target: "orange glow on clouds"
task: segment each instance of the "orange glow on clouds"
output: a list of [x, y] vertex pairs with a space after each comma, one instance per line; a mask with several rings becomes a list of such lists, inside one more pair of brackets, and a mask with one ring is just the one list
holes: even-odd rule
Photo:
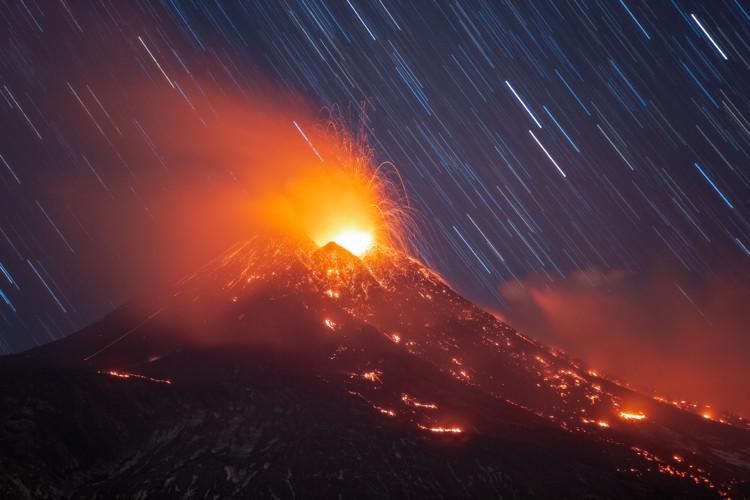
[[[690, 408], [693, 412], [719, 415], [722, 409], [750, 417], [750, 379], [747, 367], [750, 339], [747, 334], [747, 326], [750, 322], [750, 310], [747, 306], [748, 286], [730, 269], [720, 265], [708, 280], [698, 280], [655, 260], [649, 273], [628, 274], [623, 270], [604, 271], [595, 267], [572, 274], [565, 280], [550, 285], [544, 276], [529, 276], [520, 284], [511, 280], [500, 285], [503, 297], [509, 301], [507, 318], [512, 326], [540, 341], [555, 345], [592, 366], [648, 392], [653, 391], [669, 396], [667, 403], [683, 407], [682, 400], [701, 401], [714, 409]], [[676, 283], [690, 283], [692, 302], [687, 300], [675, 287]]]

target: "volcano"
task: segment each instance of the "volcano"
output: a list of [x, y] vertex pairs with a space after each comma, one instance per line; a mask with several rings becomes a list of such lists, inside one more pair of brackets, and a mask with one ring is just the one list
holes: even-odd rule
[[394, 250], [377, 246], [359, 258], [333, 243], [320, 247], [305, 238], [259, 236], [233, 247], [195, 273], [126, 304], [94, 324], [62, 340], [0, 360], [0, 498], [29, 499], [432, 498], [745, 498], [750, 474], [750, 428], [744, 420], [727, 416], [702, 416], [695, 405], [642, 394], [599, 375], [561, 353], [524, 336], [464, 298], [418, 261]]

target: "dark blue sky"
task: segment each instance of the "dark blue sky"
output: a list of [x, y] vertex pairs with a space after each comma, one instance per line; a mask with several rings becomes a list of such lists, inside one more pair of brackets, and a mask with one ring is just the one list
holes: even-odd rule
[[[132, 84], [172, 91], [188, 109], [201, 95], [200, 82], [210, 81], [232, 94], [261, 95], [260, 73], [275, 86], [303, 95], [314, 108], [367, 106], [366, 130], [378, 161], [391, 160], [403, 175], [424, 230], [424, 258], [469, 297], [504, 312], [511, 306], [498, 287], [530, 278], [553, 287], [575, 273], [614, 270], [646, 283], [656, 270], [670, 268], [675, 286], [670, 292], [704, 315], [701, 295], [692, 291], [718, 273], [746, 286], [750, 259], [750, 167], [750, 5], [743, 1], [472, 1], [468, 2], [387, 0], [221, 2], [217, 1], [103, 2], [8, 0], [0, 7], [0, 126], [0, 352], [13, 352], [66, 335], [103, 314], [158, 278], [158, 264], [143, 265], [142, 255], [160, 230], [157, 193], [176, 189], [166, 173], [155, 187], [149, 168], [178, 169], [153, 141], [128, 88]], [[130, 229], [124, 233], [102, 214], [125, 212]], [[146, 164], [120, 141], [139, 142], [151, 156]]]

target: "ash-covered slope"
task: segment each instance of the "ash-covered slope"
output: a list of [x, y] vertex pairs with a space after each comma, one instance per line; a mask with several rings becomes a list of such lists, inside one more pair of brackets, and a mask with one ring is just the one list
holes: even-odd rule
[[590, 373], [574, 362], [524, 337], [455, 293], [438, 276], [404, 255], [381, 247], [359, 259], [333, 244], [319, 249], [305, 239], [257, 237], [232, 249], [173, 287], [123, 306], [94, 325], [59, 342], [0, 361], [0, 498], [531, 498], [690, 498], [743, 495], [742, 479], [750, 476], [750, 432], [738, 421], [733, 425], [705, 419], [667, 402], [658, 402]]

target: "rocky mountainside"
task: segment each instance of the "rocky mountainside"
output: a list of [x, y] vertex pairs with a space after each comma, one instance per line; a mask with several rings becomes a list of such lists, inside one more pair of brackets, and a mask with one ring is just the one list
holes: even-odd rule
[[97, 323], [65, 339], [19, 355], [0, 358], [0, 498], [153, 499], [310, 498], [745, 498], [750, 474], [750, 431], [745, 420], [701, 415], [698, 406], [646, 396], [585, 369], [581, 364], [524, 336], [454, 292], [439, 276], [408, 256], [379, 247], [359, 259], [333, 243], [321, 248], [303, 238], [256, 237], [231, 249], [169, 289], [156, 291], [120, 307]]

